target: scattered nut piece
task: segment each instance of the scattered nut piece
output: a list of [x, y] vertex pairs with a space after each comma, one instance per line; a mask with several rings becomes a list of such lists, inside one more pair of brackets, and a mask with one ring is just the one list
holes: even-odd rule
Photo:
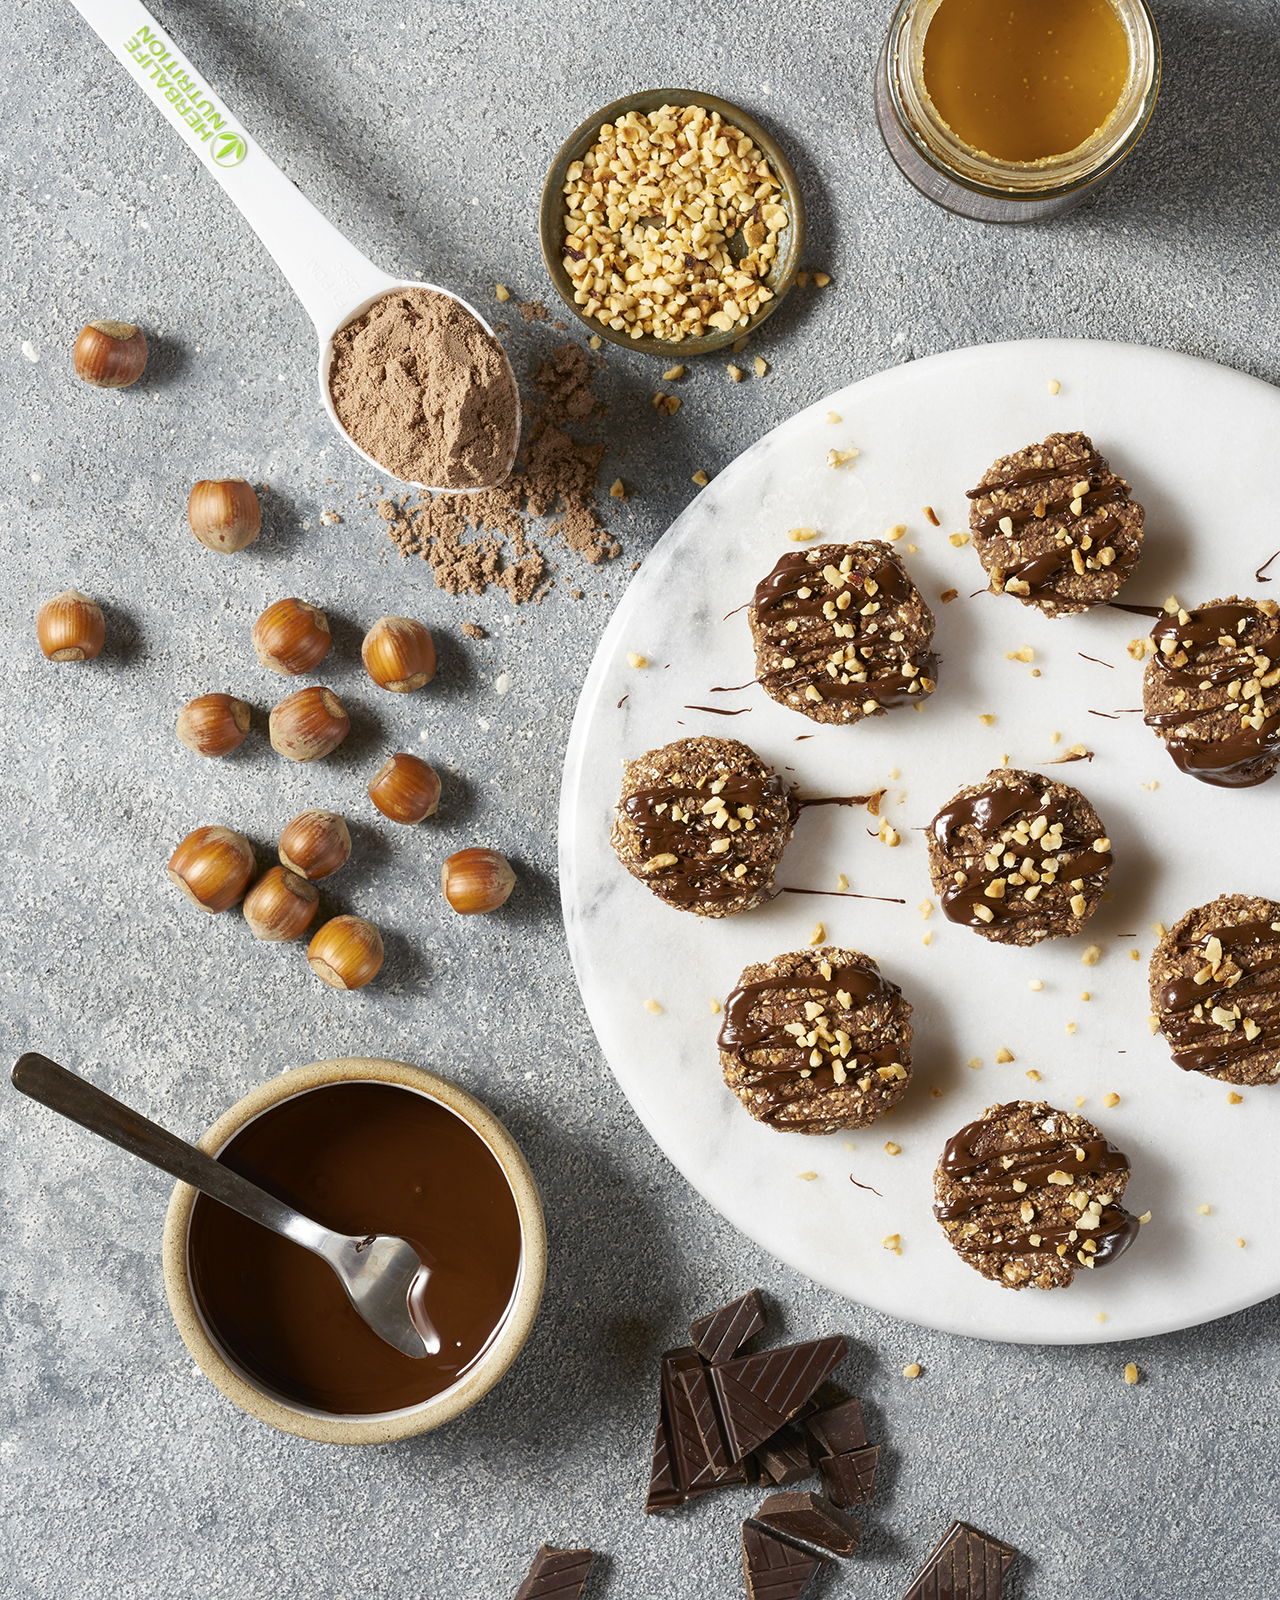
[[817, 1172], [811, 1170], [796, 1174], [799, 1180], [808, 1182], [816, 1180], [819, 1176]]
[[971, 535], [966, 532], [957, 532], [949, 535], [949, 543], [956, 547], [963, 547], [971, 542]]
[[682, 365], [676, 365], [669, 368], [662, 373], [662, 378], [664, 382], [672, 382], [677, 381], [685, 376], [686, 368]]
[[703, 488], [709, 484], [709, 476], [705, 470], [700, 469], [691, 474], [691, 481], [696, 485]]
[[828, 411], [825, 417], [825, 421], [829, 424], [839, 424], [843, 420], [841, 416], [833, 411]]
[[508, 287], [502, 283], [498, 283], [495, 287], [495, 299], [501, 302], [507, 302], [510, 298], [510, 291]]
[[922, 508], [922, 513], [931, 524], [936, 527], [941, 525], [940, 521], [934, 509], [931, 505], [927, 505]]
[[1024, 1075], [1033, 1082], [1040, 1082], [1042, 1079], [1042, 1074], [1036, 1069], [1028, 1069]]
[[1197, 1208], [1198, 1214], [1205, 1215], [1210, 1215], [1212, 1208], [1207, 1204], [1203, 1204]]
[[1047, 385], [1047, 390], [1050, 395], [1056, 395], [1060, 393], [1062, 386], [1058, 379], [1049, 379]]
[[1045, 988], [1043, 980], [1037, 979], [1028, 980], [1028, 988], [1034, 992], [1040, 992]]
[[830, 275], [824, 271], [814, 271], [812, 274], [812, 280], [815, 286], [819, 288], [823, 288], [829, 285], [831, 281]]
[[1243, 1097], [1235, 1091], [1230, 1091], [1227, 1096], [1227, 1104], [1235, 1105], [1243, 1103]]
[[900, 1235], [896, 1233], [886, 1236], [882, 1241], [882, 1248], [899, 1256], [903, 1254]]
[[709, 1006], [710, 1012], [714, 1015], [720, 1014], [722, 1010], [722, 1005], [719, 1000], [714, 998], [709, 1001]]
[[728, 364], [725, 369], [728, 377], [731, 382], [737, 384], [742, 382], [745, 375], [742, 368], [734, 364]]
[[634, 669], [643, 669], [648, 667], [649, 663], [648, 658], [641, 654], [630, 652], [627, 657], [628, 665]]
[[1005, 1064], [1015, 1061], [1015, 1056], [1006, 1047], [999, 1047], [996, 1052], [994, 1059], [999, 1064]]
[[827, 456], [827, 466], [833, 469], [841, 468], [856, 460], [860, 453], [856, 448], [851, 447], [847, 449], [831, 449]]
[[808, 942], [810, 947], [814, 947], [822, 945], [826, 938], [826, 932], [824, 923], [820, 922], [816, 924]]
[[885, 1152], [891, 1156], [895, 1156], [901, 1153], [901, 1146], [892, 1141], [887, 1141], [884, 1146]]
[[1140, 1372], [1138, 1366], [1133, 1363], [1127, 1363], [1123, 1370], [1123, 1378], [1125, 1383], [1129, 1385], [1135, 1385], [1139, 1382]]
[[627, 497], [627, 490], [622, 480], [617, 477], [610, 486], [609, 491], [610, 497], [620, 500], [625, 500]]
[[808, 527], [797, 527], [788, 531], [787, 539], [799, 543], [807, 542], [819, 536], [819, 530]]
[[909, 1379], [915, 1379], [921, 1376], [923, 1370], [920, 1364], [915, 1361], [904, 1366], [902, 1370], [902, 1377]]
[[645, 1009], [652, 1014], [656, 1015], [660, 1015], [664, 1014], [664, 1008], [656, 999], [650, 998], [644, 1001]]
[[1102, 957], [1102, 949], [1096, 944], [1091, 944], [1086, 948], [1081, 957], [1082, 964], [1091, 967], [1096, 966]]
[[762, 356], [755, 356], [753, 363], [753, 369], [757, 378], [763, 378], [770, 370], [769, 364]]

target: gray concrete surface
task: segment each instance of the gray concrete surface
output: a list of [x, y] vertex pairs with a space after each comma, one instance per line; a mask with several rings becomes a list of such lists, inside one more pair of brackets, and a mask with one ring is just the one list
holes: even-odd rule
[[[604, 379], [620, 444], [608, 464], [636, 489], [616, 518], [627, 554], [606, 573], [562, 561], [561, 587], [536, 611], [437, 595], [420, 565], [402, 566], [359, 496], [376, 486], [335, 441], [313, 395], [311, 334], [288, 290], [218, 193], [63, 0], [16, 0], [0, 42], [6, 106], [0, 514], [4, 552], [2, 1054], [38, 1046], [190, 1134], [261, 1078], [306, 1059], [353, 1052], [403, 1056], [450, 1072], [494, 1105], [524, 1143], [545, 1190], [554, 1256], [544, 1313], [519, 1367], [473, 1415], [434, 1438], [347, 1453], [278, 1437], [232, 1410], [194, 1371], [167, 1316], [157, 1264], [164, 1181], [6, 1092], [2, 1101], [0, 1596], [12, 1600], [503, 1600], [540, 1540], [590, 1543], [609, 1555], [598, 1599], [708, 1600], [740, 1593], [735, 1533], [751, 1494], [722, 1495], [659, 1525], [638, 1514], [658, 1355], [692, 1314], [757, 1281], [778, 1298], [794, 1333], [844, 1329], [888, 1459], [860, 1558], [823, 1592], [890, 1600], [948, 1518], [965, 1515], [1027, 1551], [1015, 1592], [1025, 1600], [1269, 1597], [1276, 1590], [1277, 1305], [1131, 1348], [1017, 1350], [926, 1334], [847, 1305], [775, 1265], [715, 1217], [654, 1150], [609, 1077], [578, 1005], [558, 925], [554, 872], [556, 785], [576, 687], [627, 573], [690, 495], [689, 473], [721, 465], [778, 418], [852, 377], [947, 347], [1026, 334], [1091, 335], [1169, 344], [1277, 380], [1278, 38], [1274, 0], [1156, 0], [1167, 51], [1166, 89], [1150, 138], [1105, 195], [1071, 218], [1023, 232], [980, 228], [933, 210], [901, 181], [882, 154], [868, 107], [885, 0], [653, 4], [352, 5], [351, 0], [159, 0], [162, 19], [306, 192], [379, 261], [487, 301], [495, 281], [546, 297], [533, 228], [543, 165], [565, 132], [600, 104], [635, 87], [684, 82], [741, 100], [770, 123], [793, 150], [812, 206], [812, 262], [833, 272], [833, 288], [791, 300], [756, 344], [772, 374], [730, 390], [716, 361], [697, 367], [676, 420], [649, 410], [653, 363], [610, 352]], [[261, 843], [302, 803], [331, 804], [363, 820], [342, 897], [391, 931], [386, 981], [356, 997], [322, 992], [293, 950], [256, 947], [235, 917], [201, 920], [161, 879], [170, 845], [197, 822], [234, 821]], [[247, 656], [249, 620], [279, 593], [300, 593], [334, 612], [344, 661], [325, 677], [350, 697], [360, 728], [332, 764], [286, 771], [260, 740], [231, 762], [201, 764], [174, 745], [171, 718], [190, 693], [228, 686], [266, 707], [277, 686]], [[389, 609], [424, 615], [446, 641], [440, 682], [406, 705], [362, 687], [352, 650], [360, 624]], [[412, 835], [374, 824], [360, 790], [375, 753], [419, 736], [446, 770], [449, 798], [439, 823]], [[232, 472], [271, 484], [269, 530], [246, 557], [205, 557], [181, 525], [189, 482]], [[68, 376], [68, 345], [82, 320], [100, 314], [136, 319], [158, 337], [149, 381], [117, 397], [85, 391]], [[93, 668], [48, 667], [36, 656], [29, 619], [42, 596], [74, 584], [109, 603], [111, 651]], [[504, 916], [449, 919], [432, 888], [439, 856], [476, 839], [510, 850], [523, 881]], [[518, 366], [554, 334], [514, 327]], [[461, 638], [464, 617], [492, 630], [482, 645]], [[1119, 1378], [1129, 1358], [1145, 1371], [1135, 1390]]]

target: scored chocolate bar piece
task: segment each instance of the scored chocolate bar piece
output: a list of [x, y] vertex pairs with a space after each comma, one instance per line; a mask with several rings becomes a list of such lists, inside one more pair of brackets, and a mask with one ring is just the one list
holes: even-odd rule
[[800, 1481], [814, 1476], [814, 1464], [804, 1438], [795, 1423], [788, 1423], [761, 1446], [755, 1453], [755, 1460], [760, 1469], [762, 1480], [776, 1486]]
[[768, 1440], [803, 1407], [846, 1354], [847, 1341], [839, 1334], [742, 1357], [714, 1366], [711, 1370], [731, 1456], [739, 1461]]
[[1004, 1577], [1018, 1554], [1017, 1549], [983, 1534], [964, 1522], [954, 1521], [938, 1542], [911, 1583], [903, 1600], [1000, 1600]]
[[813, 1578], [826, 1558], [793, 1545], [767, 1528], [754, 1522], [746, 1522], [742, 1530], [742, 1560], [748, 1600], [800, 1600], [808, 1590]]
[[527, 1575], [516, 1593], [514, 1600], [578, 1600], [585, 1588], [595, 1557], [591, 1549], [559, 1549], [543, 1544], [537, 1553]]
[[730, 1359], [738, 1354], [748, 1341], [764, 1328], [766, 1319], [760, 1289], [752, 1290], [716, 1311], [693, 1322], [690, 1327], [690, 1337], [698, 1352], [708, 1361], [714, 1363]]
[[823, 1458], [818, 1462], [819, 1470], [825, 1492], [838, 1506], [847, 1507], [863, 1504], [870, 1500], [873, 1494], [880, 1447], [878, 1445]]
[[660, 1398], [659, 1415], [655, 1429], [650, 1478], [646, 1497], [645, 1510], [647, 1514], [673, 1509], [683, 1504], [685, 1499], [676, 1477], [669, 1436], [669, 1423], [665, 1398]]
[[859, 1546], [859, 1532], [856, 1524], [845, 1512], [821, 1495], [809, 1492], [781, 1492], [768, 1496], [753, 1516], [755, 1520], [788, 1537], [817, 1545], [837, 1556], [850, 1556]]
[[730, 1450], [725, 1457], [725, 1467], [718, 1467], [713, 1463], [703, 1442], [696, 1415], [680, 1377], [694, 1371], [705, 1372], [701, 1359], [690, 1345], [664, 1353], [661, 1365], [661, 1380], [668, 1421], [668, 1436], [676, 1481], [685, 1500], [696, 1498], [716, 1488], [748, 1483], [748, 1477], [738, 1454]]
[[724, 1473], [732, 1466], [707, 1367], [699, 1357], [692, 1360], [681, 1360], [675, 1367], [676, 1377], [689, 1411], [692, 1415], [706, 1459], [715, 1472]]
[[861, 1403], [858, 1399], [850, 1397], [804, 1418], [803, 1426], [814, 1443], [818, 1457], [836, 1456], [865, 1447], [868, 1441]]

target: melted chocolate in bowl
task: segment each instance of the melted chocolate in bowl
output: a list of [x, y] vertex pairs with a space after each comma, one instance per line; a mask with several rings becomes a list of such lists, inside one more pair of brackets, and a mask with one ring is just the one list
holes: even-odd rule
[[290, 1403], [337, 1415], [375, 1415], [419, 1404], [449, 1388], [475, 1364], [503, 1322], [517, 1287], [523, 1247], [515, 1198], [499, 1162], [477, 1133], [446, 1106], [410, 1089], [371, 1082], [342, 1082], [306, 1091], [267, 1110], [233, 1135], [218, 1158], [322, 1224], [347, 1234], [390, 1233], [412, 1242], [432, 1270], [419, 1303], [441, 1336], [440, 1354], [414, 1360], [386, 1344], [362, 1322], [332, 1271], [320, 1258], [201, 1195], [191, 1214], [188, 1249], [193, 1297], [213, 1339], [250, 1378]]

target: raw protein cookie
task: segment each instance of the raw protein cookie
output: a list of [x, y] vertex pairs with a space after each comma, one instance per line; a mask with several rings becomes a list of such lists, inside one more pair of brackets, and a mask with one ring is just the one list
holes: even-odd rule
[[785, 554], [757, 587], [749, 612], [759, 683], [772, 698], [820, 723], [850, 724], [929, 695], [936, 686], [937, 659], [932, 650], [934, 616], [888, 543], [871, 540], [847, 545], [829, 544]]
[[998, 943], [1025, 946], [1077, 933], [1099, 904], [1113, 864], [1109, 838], [1092, 804], [1075, 788], [1024, 770], [1010, 768], [992, 770], [983, 782], [961, 790], [932, 820], [927, 835], [931, 876], [945, 916]]
[[988, 1278], [1014, 1290], [1029, 1285], [1045, 1289], [1069, 1286], [1077, 1270], [1104, 1266], [1126, 1250], [1138, 1231], [1138, 1220], [1119, 1204], [1130, 1176], [1128, 1158], [1109, 1143], [1089, 1121], [1039, 1102], [1018, 1101], [989, 1107], [978, 1120], [962, 1128], [947, 1144], [934, 1176], [936, 1216], [960, 1258]]
[[905, 1093], [911, 1074], [911, 1008], [896, 984], [882, 976], [874, 959], [854, 950], [825, 947], [780, 955], [767, 963], [747, 966], [725, 1004], [719, 1043], [724, 1080], [753, 1117], [778, 1130], [817, 1134], [867, 1126], [897, 1104]]
[[621, 863], [668, 905], [705, 917], [723, 917], [753, 908], [775, 896], [774, 874], [793, 829], [795, 814], [790, 787], [745, 744], [735, 740], [700, 737], [676, 741], [625, 764], [623, 786], [610, 839]]
[[1144, 680], [1144, 721], [1158, 733], [1179, 770], [1203, 782], [1222, 787], [1249, 787], [1267, 780], [1280, 768], [1280, 604], [1232, 596], [1192, 610], [1167, 611], [1151, 630], [1156, 652], [1149, 657]]
[[1153, 953], [1149, 972], [1152, 1009], [1178, 1066], [1234, 1084], [1256, 1086], [1274, 1083], [1280, 1078], [1280, 902], [1241, 894], [1221, 897], [1186, 914], [1162, 939]]
[[1011, 594], [1051, 616], [1077, 614], [1114, 598], [1140, 557], [1144, 525], [1144, 509], [1130, 498], [1130, 485], [1114, 474], [1086, 434], [1076, 432], [1056, 435], [996, 461], [970, 493], [970, 528], [992, 592]]

